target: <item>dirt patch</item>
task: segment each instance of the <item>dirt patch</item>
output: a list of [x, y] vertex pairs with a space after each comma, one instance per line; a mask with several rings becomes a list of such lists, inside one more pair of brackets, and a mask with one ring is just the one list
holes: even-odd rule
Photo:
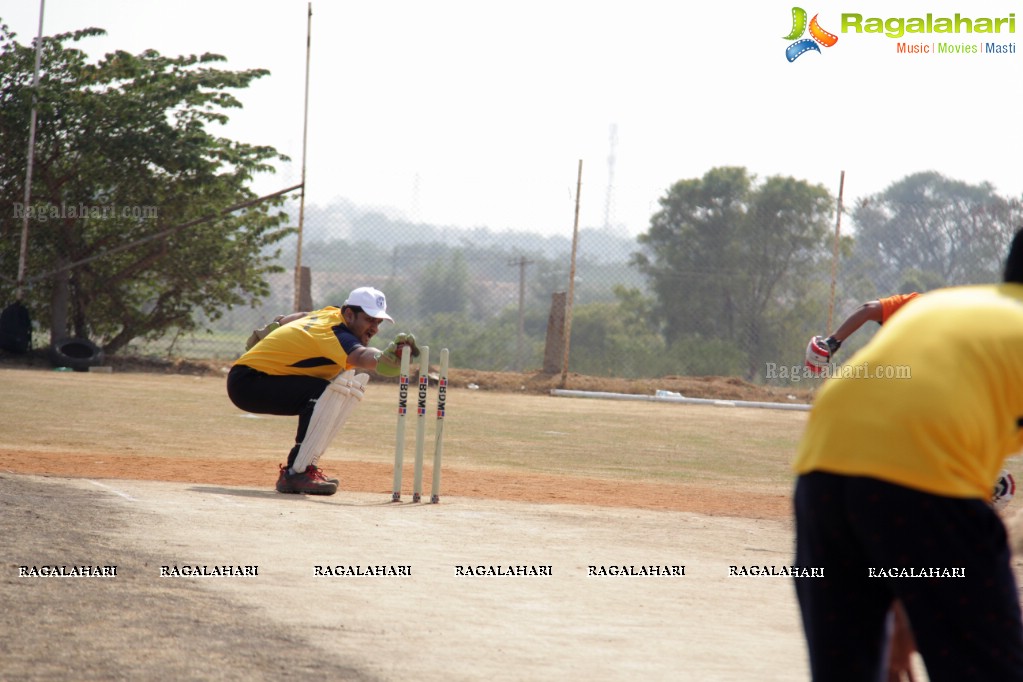
[[[788, 523], [634, 509], [454, 498], [441, 505], [388, 504], [375, 494], [351, 493], [324, 498], [277, 495], [271, 489], [148, 481], [24, 477], [0, 473], [0, 505], [11, 522], [7, 539], [11, 548], [0, 576], [0, 599], [19, 606], [0, 614], [0, 648], [5, 680], [123, 679], [258, 680], [283, 679], [398, 680], [409, 677], [426, 682], [485, 679], [494, 682], [567, 679], [614, 680], [786, 681], [806, 677], [804, 649], [790, 580], [727, 578], [729, 564], [748, 562], [784, 565], [791, 561], [791, 529]], [[17, 577], [19, 566], [117, 566], [115, 579]], [[164, 568], [226, 567], [257, 568], [249, 577], [165, 577]], [[658, 567], [658, 575], [593, 575], [589, 567]], [[537, 570], [511, 576], [516, 567]]]
[[[745, 491], [742, 496], [731, 495], [724, 485], [668, 484], [589, 478], [480, 468], [471, 470], [443, 468], [442, 496], [448, 496], [539, 503], [574, 504], [688, 512], [749, 518], [785, 519], [791, 516], [791, 504], [788, 495]], [[0, 450], [0, 472], [81, 478], [144, 480], [255, 487], [272, 490], [278, 474], [277, 465], [269, 462], [209, 460], [83, 452], [21, 452]], [[392, 467], [385, 464], [355, 461], [341, 463], [325, 472], [341, 478], [341, 491], [379, 493], [383, 499], [389, 499]], [[428, 497], [431, 472], [428, 465], [424, 472]], [[403, 473], [404, 481], [412, 481], [410, 468]]]
[[[114, 371], [121, 372], [176, 374], [195, 376], [223, 376], [230, 365], [230, 361], [175, 358], [168, 358], [129, 356], [108, 356], [104, 358], [103, 365], [109, 367]], [[0, 369], [34, 369], [51, 371], [56, 368], [45, 349], [35, 349], [25, 354], [13, 354], [0, 350]]]
[[[140, 522], [139, 516], [111, 503], [111, 495], [101, 490], [75, 490], [64, 483], [49, 483], [0, 475], [0, 510], [6, 520], [4, 561], [0, 565], [0, 600], [12, 607], [0, 609], [0, 677], [6, 680], [37, 681], [68, 680], [222, 680], [339, 679], [359, 681], [374, 679], [310, 644], [304, 633], [267, 620], [255, 606], [241, 605], [194, 582], [153, 579], [154, 567], [166, 559], [125, 541], [125, 530]], [[93, 566], [101, 564], [116, 564], [117, 577], [76, 580], [18, 578], [18, 566]]]

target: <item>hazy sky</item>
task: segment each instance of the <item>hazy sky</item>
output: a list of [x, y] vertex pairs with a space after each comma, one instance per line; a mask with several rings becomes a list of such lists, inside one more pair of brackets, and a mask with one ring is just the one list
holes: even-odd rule
[[[698, 3], [675, 0], [608, 2], [575, 0], [330, 2], [313, 2], [306, 202], [322, 205], [339, 196], [413, 219], [435, 223], [571, 235], [578, 162], [583, 160], [582, 226], [603, 226], [609, 175], [610, 131], [615, 126], [612, 221], [633, 234], [644, 230], [659, 198], [676, 180], [699, 177], [715, 166], [740, 165], [761, 177], [782, 174], [826, 185], [835, 195], [844, 169], [846, 205], [916, 171], [933, 170], [970, 183], [991, 182], [1002, 195], [1018, 197], [1023, 193], [1020, 79], [1023, 51], [1006, 23], [999, 34], [908, 34], [902, 39], [842, 30], [843, 13], [884, 19], [922, 17], [1008, 18], [1020, 5], [1006, 0], [905, 2], [799, 3], [838, 42], [787, 61], [793, 2], [750, 0]], [[274, 146], [294, 160], [254, 186], [262, 194], [300, 181], [307, 8], [306, 0], [249, 1], [189, 0], [46, 0], [44, 26], [46, 35], [95, 25], [109, 35], [79, 44], [96, 57], [116, 48], [136, 52], [150, 47], [168, 55], [214, 52], [227, 56], [227, 69], [267, 68], [272, 74], [239, 93], [245, 109], [231, 111], [225, 135], [243, 141]], [[38, 30], [39, 0], [6, 0], [0, 17], [28, 44]], [[898, 54], [898, 42], [983, 46], [992, 41], [1013, 47], [1007, 54]], [[1023, 33], [1023, 10], [1012, 25]]]

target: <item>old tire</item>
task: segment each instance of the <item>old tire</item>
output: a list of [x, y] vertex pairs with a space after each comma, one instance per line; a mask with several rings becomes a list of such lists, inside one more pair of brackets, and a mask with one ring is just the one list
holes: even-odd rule
[[76, 371], [88, 371], [90, 367], [101, 365], [103, 360], [103, 351], [98, 346], [87, 339], [81, 338], [70, 338], [59, 341], [51, 346], [50, 353], [53, 364], [58, 367], [69, 367]]

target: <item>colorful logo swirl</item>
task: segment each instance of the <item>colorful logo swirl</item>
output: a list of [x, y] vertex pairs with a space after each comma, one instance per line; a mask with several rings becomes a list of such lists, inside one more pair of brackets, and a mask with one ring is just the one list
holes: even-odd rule
[[[786, 49], [785, 54], [787, 59], [790, 63], [795, 61], [801, 55], [811, 50], [820, 53], [820, 46], [829, 47], [834, 46], [838, 41], [838, 37], [820, 27], [817, 14], [807, 24], [807, 12], [799, 7], [792, 7], [792, 31], [783, 39], [793, 41]], [[808, 31], [811, 38], [801, 37]]]

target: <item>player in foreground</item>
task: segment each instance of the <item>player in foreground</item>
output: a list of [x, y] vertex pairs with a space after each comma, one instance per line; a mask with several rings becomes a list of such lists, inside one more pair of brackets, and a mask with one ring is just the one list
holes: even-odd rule
[[[824, 568], [825, 579], [797, 579], [796, 586], [814, 681], [882, 680], [886, 659], [887, 615], [895, 600], [901, 601], [931, 682], [979, 680], [1023, 681], [1023, 625], [1004, 524], [990, 504], [992, 485], [1007, 456], [1023, 448], [1023, 229], [1014, 236], [1001, 284], [950, 288], [922, 295], [881, 329], [871, 342], [848, 361], [871, 370], [830, 377], [819, 390], [795, 459], [796, 564]], [[885, 368], [907, 366], [911, 376]]]
[[847, 338], [865, 324], [872, 321], [882, 325], [898, 310], [908, 302], [919, 296], [918, 291], [906, 294], [899, 294], [869, 301], [862, 304], [842, 322], [834, 332], [826, 337], [814, 336], [807, 345], [805, 363], [807, 368], [815, 374], [821, 373]]
[[[340, 308], [331, 306], [312, 312], [301, 312], [279, 317], [272, 323], [254, 332], [247, 342], [247, 351], [233, 365], [227, 378], [227, 391], [230, 399], [239, 408], [252, 413], [299, 416], [296, 442], [280, 472], [276, 486], [277, 492], [331, 495], [337, 491], [339, 480], [325, 477], [316, 464], [319, 455], [343, 424], [347, 415], [343, 401], [360, 399], [365, 381], [356, 382], [339, 375], [347, 369], [370, 369], [383, 376], [397, 376], [400, 369], [400, 353], [403, 346], [410, 345], [413, 357], [419, 354], [412, 334], [401, 333], [382, 351], [368, 346], [383, 321], [394, 322], [386, 311], [386, 299], [383, 293], [370, 287], [354, 289]], [[311, 451], [309, 444], [318, 443]]]

